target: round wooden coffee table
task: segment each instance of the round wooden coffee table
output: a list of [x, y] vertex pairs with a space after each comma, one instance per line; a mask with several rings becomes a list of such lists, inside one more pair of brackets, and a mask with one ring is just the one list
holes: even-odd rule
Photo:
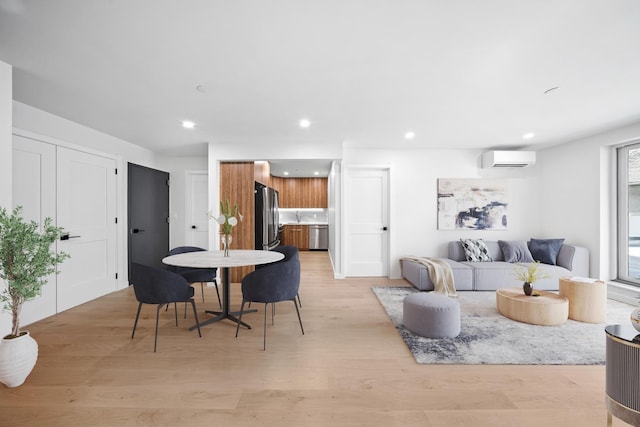
[[568, 299], [555, 293], [543, 291], [537, 291], [540, 296], [526, 296], [521, 288], [505, 288], [496, 290], [496, 302], [499, 313], [508, 318], [525, 323], [549, 326], [562, 324], [567, 320], [569, 307]]

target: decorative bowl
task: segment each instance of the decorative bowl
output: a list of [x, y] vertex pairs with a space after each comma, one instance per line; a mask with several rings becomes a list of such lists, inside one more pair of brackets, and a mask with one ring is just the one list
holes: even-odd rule
[[640, 332], [640, 307], [634, 309], [631, 313], [630, 318], [632, 326], [638, 331]]

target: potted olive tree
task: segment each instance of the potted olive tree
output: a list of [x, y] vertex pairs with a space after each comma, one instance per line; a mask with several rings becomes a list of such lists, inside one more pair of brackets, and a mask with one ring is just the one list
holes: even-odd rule
[[25, 331], [20, 331], [20, 313], [24, 302], [32, 299], [39, 295], [42, 287], [47, 281], [47, 276], [53, 273], [58, 273], [56, 266], [69, 256], [64, 253], [55, 253], [52, 249], [52, 244], [62, 235], [63, 230], [53, 225], [51, 218], [46, 218], [42, 227], [34, 221], [26, 222], [21, 215], [22, 207], [16, 207], [10, 215], [5, 208], [0, 209], [0, 278], [4, 280], [6, 287], [0, 295], [4, 310], [12, 315], [12, 326], [11, 333], [5, 336], [0, 343], [0, 381], [8, 387], [15, 387], [22, 384], [35, 365], [38, 349], [36, 341]]

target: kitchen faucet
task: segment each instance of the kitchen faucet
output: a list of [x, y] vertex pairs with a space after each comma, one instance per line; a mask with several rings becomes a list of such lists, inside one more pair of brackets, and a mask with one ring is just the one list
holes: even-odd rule
[[298, 223], [302, 222], [301, 221], [300, 212], [298, 211], [296, 211], [296, 218]]

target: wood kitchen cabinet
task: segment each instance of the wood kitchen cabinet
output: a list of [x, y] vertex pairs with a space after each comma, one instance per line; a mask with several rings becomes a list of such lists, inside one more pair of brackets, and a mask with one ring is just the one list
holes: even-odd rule
[[284, 225], [282, 233], [282, 244], [287, 245], [296, 246], [300, 250], [309, 250], [309, 225], [297, 225]]
[[283, 208], [328, 208], [328, 178], [286, 178], [271, 176], [271, 186], [279, 191], [279, 206]]

